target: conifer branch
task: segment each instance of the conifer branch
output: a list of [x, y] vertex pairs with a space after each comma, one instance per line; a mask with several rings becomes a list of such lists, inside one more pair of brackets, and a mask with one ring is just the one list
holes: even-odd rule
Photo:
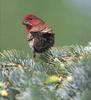
[[[0, 99], [3, 100], [4, 97], [5, 99], [6, 100], [26, 100], [24, 99], [33, 100], [78, 100], [83, 100], [85, 94], [89, 91], [90, 91], [91, 87], [90, 85], [91, 81], [91, 43], [89, 43], [89, 45], [85, 47], [76, 45], [76, 46], [73, 45], [68, 47], [64, 47], [59, 49], [54, 47], [48, 51], [39, 55], [38, 54], [36, 59], [32, 59], [29, 55], [19, 51], [15, 50], [11, 50], [3, 51], [0, 55]], [[87, 98], [89, 98], [90, 95], [86, 97]]]

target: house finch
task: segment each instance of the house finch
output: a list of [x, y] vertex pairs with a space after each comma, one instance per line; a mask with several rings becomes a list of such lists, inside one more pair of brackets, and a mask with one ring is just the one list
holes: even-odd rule
[[40, 53], [44, 52], [53, 46], [54, 42], [54, 35], [53, 30], [47, 25], [48, 24], [44, 22], [44, 21], [32, 14], [29, 14], [25, 16], [23, 21], [23, 25], [27, 26], [26, 27], [26, 30], [27, 40], [30, 48], [32, 49], [33, 55], [35, 58], [35, 53]]

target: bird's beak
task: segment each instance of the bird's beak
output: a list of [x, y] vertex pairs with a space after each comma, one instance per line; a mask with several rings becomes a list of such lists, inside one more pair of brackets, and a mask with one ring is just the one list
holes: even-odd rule
[[32, 24], [27, 21], [23, 21], [23, 23], [22, 24], [27, 26], [28, 25], [32, 26]]
[[23, 21], [22, 23], [23, 25], [27, 25], [26, 21]]

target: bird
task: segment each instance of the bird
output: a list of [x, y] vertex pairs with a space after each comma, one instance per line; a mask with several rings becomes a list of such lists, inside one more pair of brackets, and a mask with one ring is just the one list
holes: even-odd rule
[[55, 35], [52, 28], [48, 26], [48, 24], [42, 20], [42, 19], [38, 17], [33, 14], [29, 13], [31, 14], [28, 14], [24, 16], [22, 24], [25, 26], [26, 34], [27, 39], [29, 47], [32, 49], [33, 57], [36, 57], [36, 53], [42, 53], [48, 50], [52, 47], [53, 47], [54, 43], [54, 35]]

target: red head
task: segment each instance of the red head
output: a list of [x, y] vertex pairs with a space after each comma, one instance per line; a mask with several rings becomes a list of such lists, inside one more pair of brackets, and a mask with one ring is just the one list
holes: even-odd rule
[[26, 30], [29, 31], [32, 27], [37, 25], [41, 23], [39, 22], [43, 21], [41, 20], [37, 17], [35, 15], [29, 14], [24, 17], [23, 25], [27, 26], [26, 27]]

